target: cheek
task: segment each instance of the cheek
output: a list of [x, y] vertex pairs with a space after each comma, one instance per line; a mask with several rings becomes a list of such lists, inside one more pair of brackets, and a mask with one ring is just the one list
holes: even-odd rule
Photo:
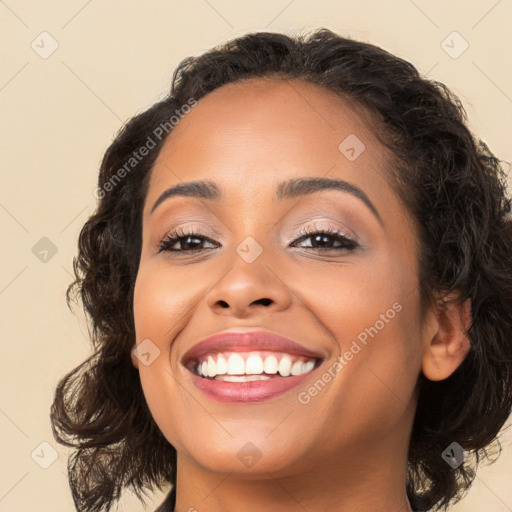
[[138, 343], [144, 339], [149, 338], [158, 346], [160, 350], [168, 352], [172, 340], [191, 308], [191, 303], [197, 300], [197, 291], [193, 288], [198, 286], [197, 279], [184, 269], [180, 269], [171, 271], [160, 263], [147, 263], [139, 269], [134, 290], [134, 315], [135, 329]]
[[336, 346], [334, 356], [325, 369], [325, 377], [328, 381], [332, 417], [356, 417], [372, 431], [371, 423], [377, 416], [390, 427], [401, 414], [410, 401], [421, 366], [421, 343], [418, 319], [418, 306], [419, 300], [415, 267], [410, 259], [393, 253], [381, 253], [378, 257], [372, 258], [371, 264], [349, 263], [337, 266], [318, 266], [314, 272], [294, 272], [294, 289], [301, 292], [300, 299], [321, 323]]
[[377, 331], [389, 331], [389, 326], [398, 315], [396, 310], [416, 299], [412, 295], [416, 287], [415, 270], [405, 258], [400, 259], [387, 252], [381, 251], [368, 257], [361, 257], [338, 264], [317, 264], [309, 270], [304, 268], [304, 263], [299, 261], [288, 267], [288, 276], [294, 292], [307, 309], [313, 312], [315, 317], [321, 320], [341, 349], [349, 346], [351, 341], [359, 336], [364, 339], [366, 331], [377, 324]]
[[176, 377], [179, 370], [176, 362], [171, 359], [171, 348], [173, 340], [181, 328], [181, 324], [186, 321], [183, 312], [187, 312], [190, 308], [186, 298], [192, 291], [193, 282], [181, 272], [170, 272], [160, 265], [148, 262], [140, 267], [135, 284], [133, 309], [137, 344], [146, 343], [150, 339], [150, 351], [158, 355], [147, 365], [139, 362], [138, 366], [143, 392], [152, 416], [167, 440], [177, 449], [185, 449], [180, 443], [179, 427], [176, 418], [176, 411], [184, 406], [179, 403], [184, 397], [179, 392], [179, 385]]

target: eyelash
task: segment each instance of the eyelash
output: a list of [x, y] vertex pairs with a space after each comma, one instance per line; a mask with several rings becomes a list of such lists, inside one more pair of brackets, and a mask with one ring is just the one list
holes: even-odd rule
[[[321, 252], [336, 250], [342, 250], [353, 251], [360, 245], [354, 240], [341, 231], [333, 228], [325, 228], [321, 229], [315, 228], [311, 230], [307, 228], [303, 228], [297, 234], [298, 238], [295, 239], [293, 243], [295, 243], [314, 236], [315, 235], [327, 235], [331, 237], [336, 241], [341, 242], [341, 246], [337, 247], [308, 247], [308, 249], [315, 249]], [[172, 246], [184, 239], [189, 237], [198, 238], [212, 243], [216, 243], [209, 238], [204, 236], [192, 229], [188, 231], [183, 231], [179, 227], [166, 235], [164, 239], [158, 244], [158, 253], [165, 252], [177, 253], [182, 252], [199, 252], [205, 250], [204, 248], [196, 249], [171, 249]]]

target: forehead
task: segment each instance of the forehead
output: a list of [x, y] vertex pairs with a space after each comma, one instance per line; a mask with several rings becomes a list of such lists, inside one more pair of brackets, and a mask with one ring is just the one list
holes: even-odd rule
[[182, 182], [207, 178], [218, 181], [223, 188], [231, 188], [239, 193], [257, 193], [268, 190], [269, 181], [279, 181], [299, 176], [341, 177], [373, 189], [379, 181], [386, 181], [385, 169], [386, 151], [373, 134], [374, 123], [370, 114], [348, 100], [321, 86], [295, 79], [258, 78], [226, 85], [210, 93], [198, 101], [196, 106], [183, 116], [168, 137], [156, 161], [152, 172], [148, 194], [148, 204], [165, 187]]

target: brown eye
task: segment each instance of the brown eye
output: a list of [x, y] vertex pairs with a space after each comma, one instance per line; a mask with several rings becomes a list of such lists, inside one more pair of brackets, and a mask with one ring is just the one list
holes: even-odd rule
[[[171, 252], [197, 252], [206, 249], [202, 246], [206, 243], [216, 243], [209, 239], [195, 232], [187, 232], [177, 229], [167, 235], [159, 244], [158, 249], [158, 253], [166, 251]], [[178, 245], [178, 248], [174, 247]]]
[[326, 229], [309, 231], [306, 229], [299, 232], [300, 238], [296, 239], [292, 245], [293, 246], [299, 242], [310, 239], [309, 245], [302, 245], [302, 248], [309, 248], [321, 250], [353, 250], [358, 247], [357, 242], [344, 233], [335, 229], [330, 228]]

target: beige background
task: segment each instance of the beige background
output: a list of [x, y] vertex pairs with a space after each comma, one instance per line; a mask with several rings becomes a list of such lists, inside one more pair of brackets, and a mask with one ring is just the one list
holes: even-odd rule
[[[94, 190], [100, 158], [121, 124], [167, 92], [173, 70], [180, 60], [249, 30], [289, 31], [324, 27], [377, 44], [413, 62], [420, 71], [450, 86], [460, 97], [467, 110], [471, 128], [483, 138], [500, 158], [511, 162], [512, 92], [511, 54], [512, 4], [510, 0], [453, 1], [399, 0], [384, 2], [368, 0], [339, 1], [261, 0], [246, 2], [229, 0], [153, 1], [92, 0], [42, 1], [0, 0], [0, 36], [2, 63], [0, 70], [1, 154], [0, 219], [3, 246], [0, 273], [0, 310], [2, 343], [0, 421], [1, 445], [0, 511], [64, 512], [74, 510], [65, 474], [68, 450], [54, 442], [49, 423], [49, 410], [57, 380], [89, 355], [87, 332], [82, 315], [73, 316], [66, 306], [63, 294], [71, 278], [71, 266], [79, 230], [95, 207]], [[512, 436], [509, 432], [502, 440], [505, 451], [495, 465], [481, 469], [468, 497], [453, 510], [468, 512], [512, 512]], [[58, 250], [43, 263], [32, 249], [45, 236]], [[441, 44], [454, 30], [461, 35], [448, 38], [452, 54], [461, 50], [465, 39], [470, 47], [456, 59], [446, 53]], [[122, 511], [133, 512], [145, 510], [132, 496], [125, 497]], [[151, 511], [162, 498], [159, 493], [146, 509]], [[57, 50], [45, 56], [57, 42]], [[52, 464], [52, 453], [59, 457]]]

